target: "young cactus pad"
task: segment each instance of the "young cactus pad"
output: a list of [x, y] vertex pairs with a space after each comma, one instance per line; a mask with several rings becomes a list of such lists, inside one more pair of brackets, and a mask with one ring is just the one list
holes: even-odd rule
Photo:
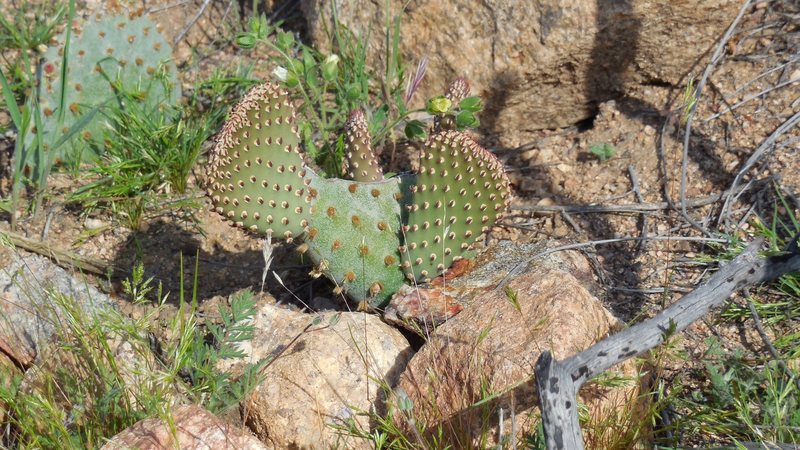
[[346, 130], [346, 142], [347, 148], [345, 154], [345, 162], [347, 177], [356, 181], [376, 181], [383, 180], [384, 176], [372, 149], [366, 120], [362, 110], [358, 109], [352, 111], [345, 126]]
[[[38, 103], [41, 111], [42, 129], [38, 130], [32, 125], [26, 136], [26, 146], [31, 146], [37, 134], [43, 147], [47, 151], [72, 127], [80, 123], [82, 118], [93, 111], [94, 115], [72, 139], [69, 145], [61, 146], [48, 156], [53, 161], [79, 156], [92, 156], [87, 143], [102, 144], [103, 130], [106, 125], [102, 107], [113, 99], [117, 90], [122, 89], [141, 99], [145, 111], [152, 111], [177, 102], [181, 94], [176, 68], [171, 62], [171, 48], [157, 29], [157, 24], [145, 16], [97, 15], [73, 24], [68, 48], [64, 31], [44, 54], [38, 90]], [[62, 73], [64, 60], [67, 64], [65, 77]]]

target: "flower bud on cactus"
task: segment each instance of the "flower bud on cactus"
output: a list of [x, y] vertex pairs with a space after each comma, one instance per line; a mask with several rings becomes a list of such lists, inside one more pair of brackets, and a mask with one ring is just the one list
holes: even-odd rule
[[[468, 82], [464, 77], [459, 77], [451, 83], [445, 95], [446, 99], [450, 100], [453, 104], [458, 105], [462, 100], [470, 95], [470, 87]], [[455, 130], [457, 127], [455, 117], [448, 115], [437, 115], [434, 119], [434, 130], [438, 131]]]

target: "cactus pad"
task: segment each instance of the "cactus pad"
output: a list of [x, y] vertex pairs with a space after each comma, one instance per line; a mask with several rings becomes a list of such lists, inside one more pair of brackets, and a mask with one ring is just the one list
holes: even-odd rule
[[337, 287], [355, 301], [368, 301], [371, 307], [381, 307], [404, 282], [398, 252], [401, 208], [397, 199], [400, 195], [400, 179], [394, 178], [378, 182], [361, 183], [339, 179], [322, 179], [312, 174], [312, 185], [317, 187], [319, 194], [318, 200], [312, 209], [309, 229], [305, 237], [305, 243], [309, 245], [309, 254], [317, 269], [333, 280]]
[[[66, 31], [60, 35], [44, 54], [38, 89], [38, 103], [42, 112], [42, 130], [31, 129], [26, 138], [26, 145], [31, 146], [37, 133], [45, 150], [52, 145], [87, 113], [112, 101], [117, 90], [123, 89], [141, 100], [144, 111], [152, 111], [177, 102], [181, 94], [175, 66], [171, 62], [171, 47], [159, 32], [157, 24], [145, 16], [127, 15], [103, 15], [97, 14], [83, 21], [74, 21], [68, 49], [66, 45]], [[56, 154], [50, 155], [51, 161], [93, 155], [87, 143], [102, 144], [103, 130], [106, 126], [104, 114], [94, 114], [92, 120], [72, 140], [69, 145], [58, 147]], [[67, 65], [66, 78], [62, 78], [62, 58], [66, 52]]]
[[310, 185], [309, 171], [300, 153], [298, 128], [295, 109], [286, 92], [270, 84], [264, 84], [252, 89], [234, 109], [219, 136], [210, 157], [206, 183], [207, 194], [211, 199], [216, 211], [239, 226], [263, 233], [269, 232], [289, 240], [300, 233], [307, 227], [311, 205], [316, 197], [316, 191]]
[[373, 152], [371, 146], [367, 123], [363, 111], [359, 109], [352, 111], [345, 126], [346, 130], [346, 137], [347, 149], [345, 155], [345, 163], [347, 176], [352, 180], [369, 182], [383, 180], [383, 173]]
[[421, 158], [420, 171], [405, 198], [406, 217], [403, 229], [405, 242], [400, 251], [403, 261], [403, 268], [408, 278], [423, 282], [442, 273], [455, 261], [468, 255], [473, 248], [472, 244], [498, 220], [507, 207], [510, 200], [510, 185], [500, 163], [493, 154], [482, 148], [465, 134], [453, 131], [448, 131], [431, 136], [426, 145]]

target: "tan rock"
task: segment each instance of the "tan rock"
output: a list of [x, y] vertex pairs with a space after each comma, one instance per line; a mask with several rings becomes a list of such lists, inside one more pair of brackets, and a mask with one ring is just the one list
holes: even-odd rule
[[[425, 55], [429, 58], [427, 73], [416, 102], [441, 93], [456, 76], [468, 77], [474, 93], [483, 96], [488, 111], [481, 116], [482, 125], [494, 133], [561, 127], [575, 123], [592, 115], [596, 104], [626, 91], [631, 84], [662, 83], [679, 84], [690, 66], [710, 49], [737, 13], [742, 2], [731, 0], [713, 0], [701, 2], [677, 2], [665, 0], [602, 2], [578, 0], [509, 1], [497, 0], [478, 2], [467, 0], [423, 1], [390, 0], [388, 12], [383, 1], [357, 0], [337, 3], [337, 14], [340, 21], [357, 34], [370, 37], [369, 46], [372, 67], [383, 67], [385, 35], [375, 31], [402, 9], [400, 50], [412, 67]], [[330, 4], [321, 0], [303, 0], [302, 5], [315, 46], [326, 44], [325, 30], [330, 27]]]
[[379, 380], [392, 387], [411, 355], [409, 344], [401, 334], [375, 316], [359, 313], [325, 313], [317, 324], [312, 324], [315, 315], [290, 311], [271, 305], [264, 305], [253, 319], [256, 330], [254, 340], [243, 349], [254, 361], [270, 355], [277, 357], [264, 373], [266, 379], [242, 402], [242, 415], [250, 429], [264, 442], [274, 448], [356, 448], [367, 444], [338, 435], [330, 424], [342, 425], [351, 419], [356, 420], [362, 429], [369, 430], [369, 418], [356, 414], [361, 411], [382, 410], [383, 404]]
[[[536, 404], [535, 385], [532, 379], [535, 362], [543, 350], [551, 350], [556, 358], [565, 358], [586, 348], [607, 336], [622, 325], [570, 272], [586, 264], [578, 254], [573, 252], [519, 264], [512, 248], [507, 247], [488, 252], [495, 260], [493, 277], [487, 272], [474, 278], [470, 272], [463, 276], [468, 280], [478, 280], [483, 285], [463, 294], [464, 310], [435, 330], [427, 343], [412, 359], [401, 377], [396, 393], [412, 400], [414, 420], [432, 433], [440, 427], [448, 436], [449, 442], [461, 442], [462, 446], [471, 439], [478, 439], [488, 428], [490, 442], [499, 442], [499, 411], [503, 410], [505, 438], [512, 428], [510, 417], [513, 411], [518, 438], [531, 431], [536, 422]], [[634, 365], [628, 362], [620, 371], [632, 379], [624, 388], [608, 390], [595, 382], [581, 391], [581, 399], [588, 405], [593, 417], [605, 420], [617, 413], [622, 420], [632, 411], [630, 399], [635, 398], [638, 382]], [[484, 399], [491, 399], [480, 406], [475, 406]], [[498, 280], [491, 284], [484, 282], [493, 279]], [[399, 425], [407, 426], [401, 417]]]
[[243, 428], [236, 427], [223, 421], [199, 406], [195, 405], [185, 405], [176, 407], [171, 411], [175, 432], [171, 431], [169, 424], [160, 418], [149, 418], [138, 422], [114, 437], [102, 447], [102, 450], [121, 450], [125, 449], [150, 450], [172, 450], [176, 449], [197, 450], [205, 449], [210, 450], [259, 450], [268, 448]]

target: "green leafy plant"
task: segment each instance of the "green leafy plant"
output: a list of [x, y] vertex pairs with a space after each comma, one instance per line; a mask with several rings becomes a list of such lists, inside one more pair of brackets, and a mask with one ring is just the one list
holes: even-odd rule
[[[408, 104], [425, 74], [425, 62], [421, 62], [417, 72], [407, 80], [399, 49], [400, 30], [399, 17], [387, 18], [385, 35], [387, 44], [384, 70], [374, 69], [367, 63], [367, 48], [363, 36], [356, 36], [336, 19], [336, 7], [332, 6], [332, 24], [327, 31], [331, 53], [324, 54], [298, 41], [293, 35], [268, 22], [265, 16], [251, 18], [248, 30], [239, 34], [235, 40], [241, 48], [252, 48], [262, 44], [278, 56], [269, 62], [277, 66], [272, 75], [292, 96], [298, 98], [299, 132], [305, 152], [318, 166], [320, 175], [337, 177], [341, 175], [344, 158], [345, 125], [349, 118], [348, 112], [363, 107], [369, 138], [377, 147], [388, 139], [397, 139], [396, 131], [401, 125], [406, 138], [423, 140], [427, 137], [426, 126], [419, 120], [409, 118], [414, 114], [427, 112], [437, 119], [437, 129], [464, 129], [478, 126], [479, 122], [475, 116], [482, 106], [477, 98], [473, 97], [460, 104], [467, 95], [460, 95], [467, 86], [466, 82], [454, 92], [448, 92], [449, 103], [447, 108], [439, 110], [429, 108], [409, 110]], [[453, 126], [438, 126], [438, 120], [445, 117]]]
[[400, 176], [386, 179], [375, 161], [363, 113], [353, 111], [347, 124], [345, 162], [352, 180], [322, 178], [305, 161], [300, 147], [302, 123], [287, 92], [268, 82], [251, 90], [235, 108], [220, 134], [208, 165], [206, 186], [216, 211], [236, 225], [250, 230], [291, 240], [301, 235], [300, 251], [308, 254], [317, 267], [314, 272], [332, 279], [339, 290], [366, 307], [381, 307], [406, 279], [422, 282], [443, 273], [454, 261], [472, 255], [473, 243], [506, 211], [511, 195], [509, 181], [498, 159], [459, 131], [438, 131], [428, 139], [422, 155], [419, 173], [414, 176]]
[[86, 213], [99, 209], [108, 209], [130, 229], [139, 229], [148, 211], [156, 214], [165, 209], [186, 208], [190, 210], [198, 206], [193, 200], [170, 200], [176, 194], [185, 194], [189, 188], [190, 175], [203, 148], [203, 144], [211, 137], [223, 121], [230, 103], [241, 91], [241, 87], [252, 83], [249, 79], [249, 69], [241, 69], [231, 76], [216, 71], [209, 79], [197, 82], [187, 106], [171, 106], [152, 114], [132, 97], [136, 93], [118, 92], [125, 107], [113, 106], [108, 109], [109, 126], [104, 132], [104, 151], [94, 165], [84, 171], [93, 181], [79, 188], [70, 196], [70, 200], [82, 204]]
[[[219, 307], [221, 322], [202, 325], [197, 319], [197, 265], [191, 299], [180, 292], [180, 312], [167, 321], [168, 337], [163, 340], [156, 338], [157, 318], [165, 312], [167, 297], [151, 278], [146, 278], [142, 265], [136, 265], [130, 278], [122, 282], [123, 291], [134, 304], [152, 305], [142, 317], [132, 320], [113, 308], [99, 310], [87, 315], [74, 299], [48, 290], [47, 317], [58, 317], [55, 342], [25, 376], [0, 366], [0, 402], [5, 412], [0, 443], [5, 448], [99, 448], [109, 438], [143, 418], [156, 416], [169, 422], [170, 407], [188, 400], [218, 414], [234, 406], [264, 378], [260, 371], [268, 360], [245, 364], [242, 375], [234, 377], [216, 367], [220, 360], [243, 358], [234, 345], [252, 338], [253, 327], [248, 323], [255, 312], [253, 294], [246, 291], [233, 295], [229, 305]], [[120, 356], [119, 348], [125, 348], [125, 356]]]
[[613, 157], [616, 153], [616, 148], [612, 145], [608, 143], [601, 143], [590, 146], [590, 152], [598, 158], [602, 162], [606, 161]]

